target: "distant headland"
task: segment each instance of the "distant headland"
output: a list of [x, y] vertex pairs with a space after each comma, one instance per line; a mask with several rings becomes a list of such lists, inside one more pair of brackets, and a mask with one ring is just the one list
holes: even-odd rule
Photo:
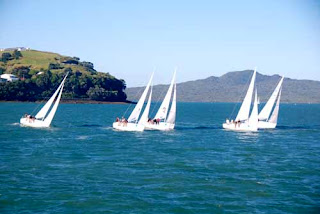
[[[212, 76], [205, 79], [185, 82], [177, 84], [177, 100], [180, 102], [240, 102], [244, 97], [249, 83], [248, 82], [252, 74], [252, 70], [229, 72], [219, 77]], [[320, 81], [306, 80], [298, 80], [289, 78], [285, 78], [283, 83], [281, 103], [320, 103]], [[274, 75], [270, 76], [257, 73], [256, 82], [257, 89], [260, 102], [266, 102], [276, 86], [281, 77], [278, 75]], [[153, 100], [159, 100], [159, 96], [164, 96], [163, 91], [167, 90], [168, 85], [155, 85], [153, 88]], [[141, 87], [132, 87], [125, 90], [129, 100], [137, 100], [135, 96], [138, 90], [141, 90]], [[179, 79], [179, 73], [176, 79]]]

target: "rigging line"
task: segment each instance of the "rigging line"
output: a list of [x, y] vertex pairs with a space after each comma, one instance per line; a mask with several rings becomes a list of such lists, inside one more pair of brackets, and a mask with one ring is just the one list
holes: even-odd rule
[[[235, 110], [235, 109], [238, 105], [241, 99], [242, 99], [241, 96], [240, 96], [237, 101], [236, 104], [235, 104], [231, 114], [229, 116], [230, 119], [233, 114]], [[249, 79], [248, 79], [244, 87], [243, 86], [242, 95], [244, 93], [248, 86], [247, 86], [250, 80], [251, 80], [254, 73], [254, 71], [252, 75]]]
[[[30, 115], [34, 115], [33, 114], [37, 109], [38, 111], [39, 106], [44, 103], [45, 99], [41, 99], [43, 100], [40, 100], [39, 104], [35, 107], [37, 108], [34, 108], [34, 109], [31, 113]], [[46, 98], [47, 98], [47, 97], [46, 96]]]

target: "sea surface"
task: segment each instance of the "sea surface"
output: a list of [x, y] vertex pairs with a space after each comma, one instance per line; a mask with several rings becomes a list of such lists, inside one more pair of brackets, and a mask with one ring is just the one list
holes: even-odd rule
[[[178, 103], [176, 129], [168, 132], [148, 131], [137, 133], [115, 131], [111, 128], [113, 120], [127, 111], [127, 117], [133, 106], [126, 105], [82, 104], [60, 104], [50, 129], [37, 129], [20, 127], [19, 120], [24, 113], [29, 113], [40, 106], [36, 103], [0, 103], [0, 213], [181, 213], [305, 213], [320, 213], [320, 104], [281, 104], [277, 129], [248, 133], [223, 130], [221, 125], [234, 109], [235, 103]], [[154, 115], [156, 110], [152, 107]]]

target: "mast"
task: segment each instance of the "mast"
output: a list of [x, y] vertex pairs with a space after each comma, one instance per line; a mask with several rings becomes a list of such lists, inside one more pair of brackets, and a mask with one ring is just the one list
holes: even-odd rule
[[249, 116], [250, 109], [253, 92], [255, 82], [256, 74], [256, 67], [252, 76], [250, 84], [248, 88], [248, 90], [240, 108], [240, 109], [236, 118], [235, 121], [239, 121], [248, 120]]

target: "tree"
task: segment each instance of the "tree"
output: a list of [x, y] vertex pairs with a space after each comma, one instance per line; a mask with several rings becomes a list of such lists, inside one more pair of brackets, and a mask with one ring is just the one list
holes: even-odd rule
[[18, 58], [22, 57], [22, 55], [20, 51], [16, 50], [15, 49], [12, 55], [13, 58], [16, 59], [20, 59]]
[[66, 73], [67, 73], [71, 74], [72, 72], [72, 68], [68, 67], [69, 68], [65, 68], [64, 71]]
[[28, 73], [30, 72], [30, 68], [26, 66], [19, 66], [21, 67], [17, 67], [13, 69], [11, 73], [21, 78], [29, 78], [32, 76]]
[[49, 90], [51, 89], [50, 85], [51, 87], [51, 73], [50, 71], [46, 71], [48, 72], [44, 72], [42, 75], [38, 75], [36, 78], [35, 82], [36, 84], [39, 88], [39, 89], [43, 91], [44, 90]]
[[0, 67], [0, 75], [4, 73], [5, 73], [6, 69], [2, 67]]
[[93, 63], [84, 61], [80, 63], [83, 67], [85, 67], [86, 70], [93, 73], [96, 73], [96, 69], [95, 71]]
[[87, 92], [87, 96], [88, 95], [90, 99], [94, 100], [103, 101], [108, 100], [109, 96], [110, 96], [110, 92], [105, 90], [104, 88], [100, 88], [100, 87], [96, 85], [95, 87], [91, 87]]
[[61, 69], [64, 67], [60, 64], [58, 63], [50, 63], [48, 67], [48, 70]]
[[2, 56], [1, 61], [6, 63], [7, 61], [12, 60], [12, 55], [10, 53], [6, 52], [1, 54], [3, 55]]

